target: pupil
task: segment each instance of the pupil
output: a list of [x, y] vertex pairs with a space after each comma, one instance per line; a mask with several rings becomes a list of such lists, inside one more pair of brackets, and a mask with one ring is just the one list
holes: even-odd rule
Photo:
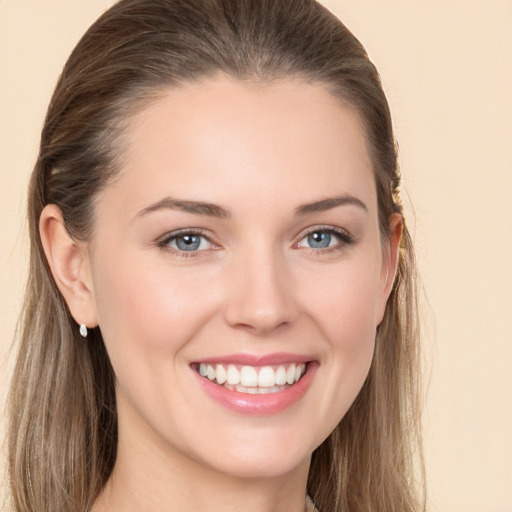
[[189, 251], [195, 250], [199, 247], [200, 243], [200, 237], [196, 235], [182, 235], [176, 239], [176, 245], [180, 250]]
[[313, 232], [308, 237], [308, 241], [311, 247], [316, 248], [325, 248], [329, 247], [331, 239], [331, 234], [324, 232]]

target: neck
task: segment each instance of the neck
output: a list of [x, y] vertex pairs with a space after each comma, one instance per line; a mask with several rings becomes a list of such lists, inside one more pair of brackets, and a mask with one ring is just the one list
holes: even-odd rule
[[293, 474], [270, 478], [237, 478], [227, 475], [220, 475], [204, 470], [191, 473], [185, 468], [154, 472], [148, 471], [141, 466], [131, 468], [120, 463], [116, 467], [100, 498], [95, 505], [92, 512], [141, 512], [165, 512], [169, 511], [192, 512], [199, 510], [207, 510], [211, 512], [276, 512], [304, 512], [306, 491], [307, 467]]
[[[207, 510], [211, 512], [288, 512], [304, 512], [309, 459], [286, 474], [267, 476], [239, 476], [220, 472], [180, 452], [170, 450], [147, 436], [128, 436], [120, 430], [119, 435], [118, 454], [113, 473], [101, 495], [93, 507], [92, 512], [141, 512], [169, 512], [177, 510], [181, 512], [195, 512], [199, 510]], [[268, 464], [272, 463], [271, 455]]]

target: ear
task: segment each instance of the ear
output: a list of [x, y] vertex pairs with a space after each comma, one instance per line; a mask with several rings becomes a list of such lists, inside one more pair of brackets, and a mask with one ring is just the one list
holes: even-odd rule
[[381, 303], [380, 301], [378, 324], [382, 322], [384, 315], [387, 302], [392, 290], [398, 268], [400, 247], [402, 237], [403, 225], [403, 219], [401, 214], [395, 213], [389, 217], [389, 238], [383, 252], [383, 259], [381, 273]]
[[51, 271], [56, 284], [64, 298], [73, 317], [78, 324], [84, 324], [88, 327], [93, 327], [97, 325], [97, 314], [93, 290], [89, 256], [86, 244], [79, 243], [72, 239], [65, 226], [60, 209], [55, 205], [47, 205], [43, 210], [40, 217], [39, 228], [42, 245]]

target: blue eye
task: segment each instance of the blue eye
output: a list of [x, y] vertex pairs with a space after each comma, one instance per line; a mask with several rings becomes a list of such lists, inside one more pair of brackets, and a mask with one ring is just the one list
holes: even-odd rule
[[174, 241], [175, 241], [176, 246], [179, 250], [188, 251], [193, 251], [198, 250], [201, 245], [202, 237], [192, 234], [185, 234], [176, 237]]
[[298, 243], [298, 247], [302, 247], [321, 250], [326, 249], [340, 247], [353, 242], [352, 236], [345, 232], [334, 230], [336, 229], [316, 229], [306, 234]]
[[323, 249], [329, 247], [331, 244], [332, 237], [331, 233], [323, 231], [316, 231], [307, 235], [307, 241], [310, 247], [315, 248]]
[[204, 236], [195, 232], [183, 232], [171, 234], [160, 241], [158, 245], [163, 248], [170, 248], [180, 252], [186, 252], [190, 253], [212, 248], [212, 243]]

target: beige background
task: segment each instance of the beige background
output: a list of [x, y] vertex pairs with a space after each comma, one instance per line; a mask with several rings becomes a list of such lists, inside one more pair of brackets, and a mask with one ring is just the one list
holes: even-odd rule
[[[406, 190], [415, 208], [415, 216], [408, 210], [417, 245], [419, 262], [430, 307], [424, 311], [426, 327], [425, 351], [431, 379], [425, 418], [426, 453], [431, 511], [444, 512], [512, 512], [512, 99], [512, 0], [324, 0], [360, 38], [380, 70], [393, 109], [399, 143]], [[36, 156], [39, 132], [51, 92], [64, 61], [83, 31], [113, 1], [101, 0], [0, 0], [0, 327], [0, 400], [3, 405], [12, 358], [8, 352], [20, 305], [27, 257], [23, 214], [28, 176]]]

